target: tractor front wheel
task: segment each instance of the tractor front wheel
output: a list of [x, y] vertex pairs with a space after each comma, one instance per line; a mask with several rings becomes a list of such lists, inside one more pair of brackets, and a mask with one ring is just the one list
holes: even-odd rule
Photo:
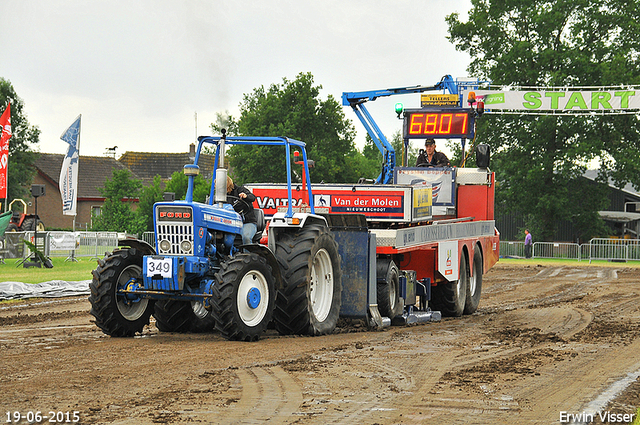
[[255, 253], [242, 253], [234, 256], [221, 264], [220, 270], [215, 274], [216, 282], [213, 287], [212, 312], [217, 328], [225, 338], [232, 340], [253, 341], [258, 340], [271, 320], [273, 313], [276, 294], [273, 273], [265, 258]]
[[153, 301], [138, 297], [132, 297], [119, 293], [120, 289], [126, 288], [129, 283], [141, 281], [142, 275], [143, 253], [134, 248], [116, 249], [111, 255], [99, 260], [97, 269], [92, 272], [93, 278], [91, 283], [89, 300], [92, 306], [90, 313], [96, 318], [95, 323], [104, 333], [114, 337], [130, 337], [142, 332], [145, 325], [149, 324], [151, 314], [153, 310]]

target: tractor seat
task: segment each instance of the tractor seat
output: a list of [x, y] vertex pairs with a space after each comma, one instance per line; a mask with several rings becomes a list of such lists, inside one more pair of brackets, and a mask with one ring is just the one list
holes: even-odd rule
[[253, 244], [254, 243], [259, 243], [260, 240], [262, 236], [262, 234], [266, 226], [266, 224], [263, 210], [259, 208], [255, 208], [254, 211], [257, 220], [256, 223], [257, 230], [256, 233], [252, 239]]

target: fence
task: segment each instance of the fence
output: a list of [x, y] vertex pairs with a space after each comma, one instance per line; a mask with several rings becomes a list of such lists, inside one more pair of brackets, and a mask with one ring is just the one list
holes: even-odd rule
[[[537, 242], [533, 244], [532, 257], [539, 258], [573, 259], [577, 260], [640, 261], [640, 240], [595, 238], [584, 244], [548, 242]], [[36, 246], [48, 257], [66, 257], [70, 260], [81, 257], [102, 258], [106, 252], [111, 252], [118, 244], [118, 240], [123, 239], [127, 236], [123, 233], [109, 232], [52, 232], [38, 232]], [[34, 232], [7, 232], [0, 240], [0, 262], [6, 258], [26, 258], [31, 253], [24, 240], [34, 243], [35, 237]], [[502, 257], [524, 257], [524, 241], [500, 241], [500, 253]], [[154, 232], [145, 232], [141, 238], [155, 247]]]
[[35, 240], [36, 233], [32, 232], [8, 232], [0, 239], [0, 260], [8, 258], [25, 258], [32, 253], [23, 240], [33, 243], [48, 257], [66, 257], [70, 260], [81, 257], [102, 258], [106, 252], [111, 252], [118, 244], [118, 240], [124, 238], [126, 234], [113, 232], [37, 232], [37, 244]]
[[[532, 253], [533, 258], [545, 258], [587, 260], [626, 261], [636, 261], [640, 260], [640, 240], [595, 238], [584, 244], [570, 243], [546, 242], [534, 242]], [[503, 257], [524, 257], [524, 242], [518, 241], [500, 241], [500, 255]]]

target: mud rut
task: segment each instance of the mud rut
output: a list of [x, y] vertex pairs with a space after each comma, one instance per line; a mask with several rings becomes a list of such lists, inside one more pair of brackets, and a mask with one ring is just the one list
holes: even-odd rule
[[[558, 424], [560, 411], [579, 413], [625, 375], [640, 373], [640, 267], [540, 267], [533, 261], [530, 266], [498, 265], [485, 276], [482, 300], [477, 314], [430, 324], [366, 332], [356, 323], [345, 324], [337, 334], [318, 338], [284, 337], [270, 330], [259, 343], [228, 342], [217, 335], [159, 333], [152, 323], [139, 338], [125, 339], [107, 337], [91, 323], [88, 300], [81, 298], [0, 304], [1, 420], [6, 421], [6, 412], [79, 412], [80, 424], [121, 423], [141, 424], [168, 423], [260, 424], [264, 422], [290, 424], [514, 424]], [[640, 382], [634, 382], [602, 409], [632, 414], [640, 404]]]

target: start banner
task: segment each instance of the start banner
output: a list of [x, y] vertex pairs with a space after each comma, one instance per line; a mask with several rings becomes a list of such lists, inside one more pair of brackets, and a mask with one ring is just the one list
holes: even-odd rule
[[503, 91], [491, 90], [476, 90], [476, 101], [483, 101], [486, 111], [510, 110], [514, 111], [571, 113], [596, 111], [605, 112], [629, 112], [640, 110], [640, 87], [636, 89], [622, 89], [582, 91], [566, 90], [567, 91], [555, 90]]

